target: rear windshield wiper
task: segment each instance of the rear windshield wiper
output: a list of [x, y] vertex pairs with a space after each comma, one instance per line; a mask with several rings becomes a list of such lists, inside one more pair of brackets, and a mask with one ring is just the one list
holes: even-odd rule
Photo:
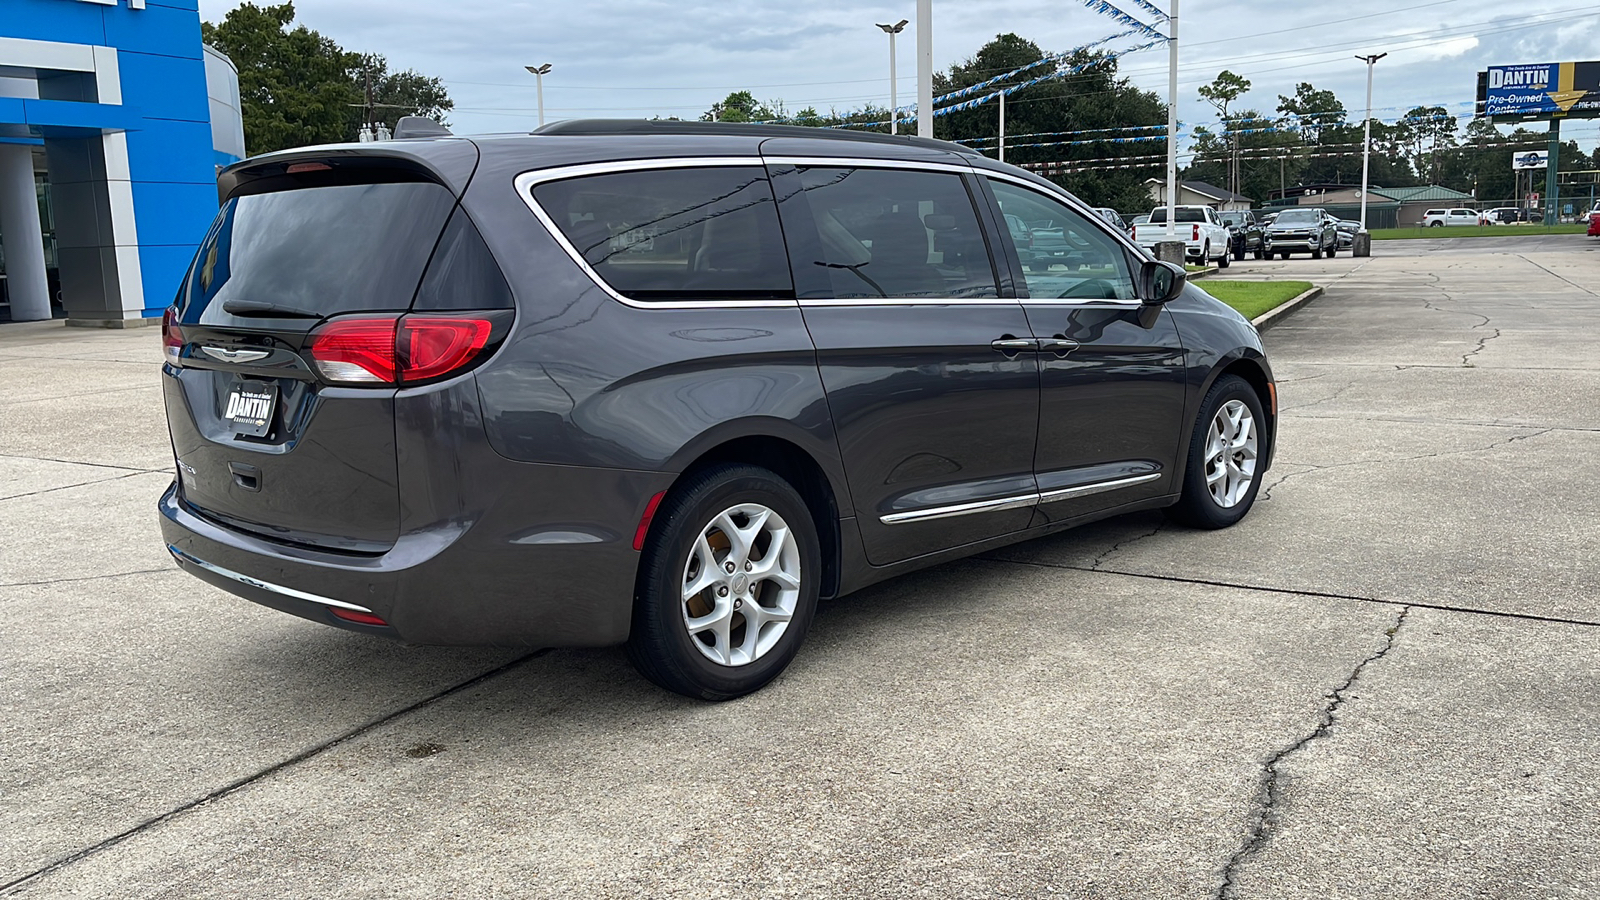
[[223, 303], [223, 311], [236, 316], [251, 317], [307, 318], [314, 319], [323, 318], [323, 314], [270, 302], [246, 300], [228, 300]]

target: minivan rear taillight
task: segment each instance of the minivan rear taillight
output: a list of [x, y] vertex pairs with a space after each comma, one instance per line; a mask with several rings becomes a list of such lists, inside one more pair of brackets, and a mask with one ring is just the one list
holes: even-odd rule
[[487, 316], [379, 315], [337, 317], [313, 330], [306, 351], [318, 373], [331, 383], [379, 385], [411, 384], [441, 378], [463, 370], [480, 357], [491, 342], [496, 319]]
[[169, 307], [163, 314], [162, 328], [163, 340], [163, 353], [167, 362], [174, 366], [181, 365], [182, 350], [185, 343], [181, 330], [178, 325], [176, 307]]

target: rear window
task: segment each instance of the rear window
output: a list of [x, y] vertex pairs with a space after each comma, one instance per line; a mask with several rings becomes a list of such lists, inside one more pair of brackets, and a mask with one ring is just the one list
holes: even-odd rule
[[[1177, 208], [1175, 221], [1179, 223], [1194, 223], [1206, 221], [1203, 210], [1196, 208]], [[1159, 208], [1150, 215], [1149, 224], [1166, 224], [1166, 208]]]
[[533, 196], [576, 251], [608, 286], [629, 299], [644, 301], [743, 300], [794, 299], [794, 290], [771, 189], [763, 168], [753, 166], [646, 170], [579, 177], [535, 185]]
[[268, 303], [322, 315], [362, 311], [405, 310], [410, 306], [424, 269], [455, 202], [447, 188], [433, 183], [407, 182], [329, 186], [234, 197], [222, 207], [199, 251], [178, 297], [180, 320], [187, 324], [260, 325], [261, 318], [237, 318], [222, 309], [229, 300]]

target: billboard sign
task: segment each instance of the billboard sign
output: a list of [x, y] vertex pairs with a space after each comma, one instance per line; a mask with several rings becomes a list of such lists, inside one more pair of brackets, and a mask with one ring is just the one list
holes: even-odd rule
[[1524, 170], [1545, 169], [1548, 164], [1548, 150], [1517, 152], [1513, 154], [1513, 169], [1519, 171]]
[[1479, 115], [1527, 119], [1600, 117], [1600, 61], [1543, 63], [1491, 67], [1479, 77]]

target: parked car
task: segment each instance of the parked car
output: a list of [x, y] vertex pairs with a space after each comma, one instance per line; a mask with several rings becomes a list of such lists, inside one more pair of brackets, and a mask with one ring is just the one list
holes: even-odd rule
[[1261, 259], [1264, 255], [1263, 240], [1264, 230], [1252, 211], [1224, 211], [1219, 214], [1219, 218], [1228, 229], [1231, 237], [1230, 247], [1234, 260], [1243, 260], [1247, 253], [1252, 253], [1255, 259]]
[[[1159, 508], [1199, 528], [1225, 528], [1246, 515], [1272, 458], [1277, 421], [1274, 378], [1255, 328], [1049, 181], [950, 143], [779, 126], [569, 120], [534, 133], [467, 140], [448, 136], [287, 150], [235, 163], [219, 176], [223, 206], [163, 322], [162, 384], [177, 475], [157, 504], [164, 543], [184, 571], [250, 600], [330, 626], [422, 644], [552, 647], [622, 644], [647, 679], [689, 696], [723, 700], [761, 688], [793, 659], [819, 602], [904, 572], [1133, 510]], [[1025, 266], [1025, 222], [1051, 220], [1090, 255], [1079, 272]]]
[[[1230, 233], [1220, 220], [1215, 209], [1207, 206], [1177, 206], [1175, 210], [1175, 239], [1185, 242], [1185, 257], [1203, 265], [1215, 261], [1220, 268], [1227, 268], [1230, 263]], [[1156, 244], [1168, 239], [1166, 223], [1167, 209], [1163, 206], [1152, 210], [1148, 222], [1135, 226], [1133, 236], [1136, 243], [1153, 255]]]
[[1103, 219], [1114, 228], [1123, 229], [1128, 227], [1120, 215], [1116, 210], [1109, 208], [1094, 208], [1094, 211]]
[[1363, 230], [1360, 221], [1336, 219], [1335, 224], [1339, 249], [1349, 249], [1353, 248], [1355, 236]]
[[1264, 252], [1269, 255], [1276, 253], [1280, 259], [1288, 259], [1291, 253], [1308, 252], [1313, 259], [1320, 259], [1324, 254], [1333, 258], [1339, 246], [1336, 224], [1337, 220], [1320, 207], [1296, 207], [1280, 211], [1264, 231]]
[[1482, 224], [1479, 213], [1475, 210], [1462, 208], [1452, 209], [1433, 209], [1425, 211], [1422, 222], [1424, 227], [1440, 227], [1448, 225], [1477, 225]]
[[1528, 220], [1526, 212], [1518, 207], [1502, 207], [1488, 210], [1483, 215], [1486, 224], [1514, 224]]
[[1593, 210], [1588, 214], [1588, 223], [1587, 236], [1600, 236], [1600, 204], [1597, 204]]

